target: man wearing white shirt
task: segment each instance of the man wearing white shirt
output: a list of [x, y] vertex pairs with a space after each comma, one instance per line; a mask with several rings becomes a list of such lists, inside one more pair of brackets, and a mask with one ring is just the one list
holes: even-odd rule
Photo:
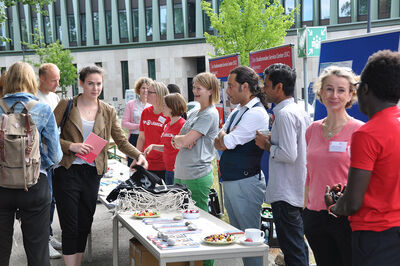
[[304, 240], [304, 234], [303, 223], [301, 214], [304, 203], [304, 191], [306, 175], [306, 149], [305, 132], [310, 122], [309, 116], [295, 103], [293, 97], [296, 78], [295, 70], [283, 64], [273, 64], [264, 70], [264, 92], [266, 95], [267, 101], [276, 104], [273, 110], [275, 119], [273, 123], [270, 137], [257, 132], [256, 142], [257, 146], [270, 152], [269, 163], [269, 178], [266, 195], [267, 203], [271, 203], [274, 221], [276, 225], [277, 235], [280, 247], [284, 254], [285, 265], [289, 266], [294, 265], [309, 265], [308, 252], [308, 248]]
[[[269, 117], [264, 106], [258, 96], [262, 97], [260, 88], [258, 85], [259, 76], [250, 68], [243, 65], [232, 70], [228, 78], [228, 87], [226, 91], [230, 98], [231, 103], [239, 105], [230, 115], [215, 141], [214, 146], [219, 150], [223, 151], [220, 161], [221, 176], [224, 184], [224, 196], [225, 204], [231, 224], [239, 229], [244, 230], [247, 228], [260, 228], [261, 222], [260, 212], [264, 197], [266, 187], [265, 183], [265, 179], [261, 172], [260, 165], [263, 150], [257, 147], [255, 143], [256, 130], [268, 129]], [[254, 266], [261, 265], [261, 258], [243, 258], [244, 266]]]
[[[60, 75], [60, 71], [56, 64], [49, 63], [45, 63], [40, 66], [39, 71], [39, 81], [40, 79], [39, 88], [37, 91], [37, 96], [40, 102], [44, 102], [50, 106], [53, 111], [60, 100], [59, 96], [55, 92], [59, 85]], [[52, 191], [52, 169], [49, 169], [47, 174], [50, 192], [52, 200], [50, 210], [50, 227], [49, 250], [50, 258], [54, 259], [62, 257], [60, 253], [55, 249], [61, 250], [62, 247], [60, 242], [53, 237], [53, 233], [51, 225], [53, 220], [54, 213], [55, 207], [55, 202]]]
[[45, 63], [40, 66], [39, 71], [39, 76], [40, 82], [39, 89], [37, 92], [37, 96], [39, 99], [39, 101], [46, 103], [54, 110], [60, 100], [59, 96], [55, 92], [59, 85], [60, 77], [60, 71], [56, 64], [49, 63]]

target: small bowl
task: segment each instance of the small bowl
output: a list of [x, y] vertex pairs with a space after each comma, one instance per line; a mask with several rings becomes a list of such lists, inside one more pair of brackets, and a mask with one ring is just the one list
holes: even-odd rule
[[182, 216], [186, 219], [195, 219], [199, 218], [200, 214], [201, 213], [197, 210], [185, 210], [187, 211], [183, 211]]

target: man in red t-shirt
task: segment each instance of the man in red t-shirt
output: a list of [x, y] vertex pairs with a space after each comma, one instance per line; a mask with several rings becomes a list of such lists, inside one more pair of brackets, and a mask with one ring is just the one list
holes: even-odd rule
[[335, 205], [329, 193], [331, 189], [327, 187], [325, 199], [330, 214], [349, 216], [352, 229], [352, 243], [353, 265], [371, 266], [380, 265], [400, 265], [400, 109], [397, 105], [400, 98], [400, 53], [386, 50], [377, 52], [370, 57], [361, 75], [361, 79], [357, 93], [360, 111], [368, 116], [370, 120], [352, 135], [351, 160], [347, 187], [343, 196], [339, 198]]

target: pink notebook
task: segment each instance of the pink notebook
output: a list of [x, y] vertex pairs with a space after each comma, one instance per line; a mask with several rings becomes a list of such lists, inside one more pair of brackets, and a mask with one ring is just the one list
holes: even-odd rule
[[95, 159], [104, 147], [106, 145], [107, 141], [97, 135], [93, 133], [90, 133], [90, 134], [84, 143], [86, 143], [92, 145], [94, 148], [91, 152], [85, 155], [78, 153], [77, 152], [76, 156], [84, 160], [89, 163], [93, 163]]

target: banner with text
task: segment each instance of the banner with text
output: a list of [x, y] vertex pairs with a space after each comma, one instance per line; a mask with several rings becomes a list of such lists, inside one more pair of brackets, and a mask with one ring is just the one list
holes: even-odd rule
[[210, 71], [212, 73], [216, 75], [218, 79], [226, 80], [229, 75], [230, 71], [240, 65], [240, 58], [239, 54], [234, 54], [236, 55], [231, 55], [222, 57], [214, 58], [209, 59]]
[[276, 63], [280, 63], [285, 64], [293, 68], [293, 44], [286, 45], [262, 50], [249, 53], [250, 59], [250, 67], [255, 70], [258, 74], [262, 74], [267, 67], [271, 65]]
[[226, 119], [229, 115], [233, 107], [228, 99], [226, 92], [228, 76], [229, 76], [231, 70], [232, 70], [240, 65], [240, 54], [235, 54], [221, 57], [211, 58], [209, 60], [210, 72], [216, 75], [216, 76], [220, 81], [220, 86], [221, 90], [220, 92], [221, 102], [216, 105], [219, 113], [219, 127], [221, 128], [224, 123], [225, 123]]

